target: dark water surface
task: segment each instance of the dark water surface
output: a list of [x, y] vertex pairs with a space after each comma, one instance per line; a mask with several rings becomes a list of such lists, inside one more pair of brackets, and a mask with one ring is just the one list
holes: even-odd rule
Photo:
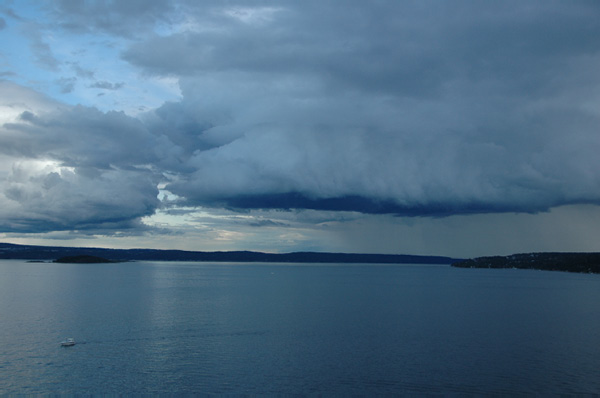
[[[457, 269], [446, 266], [216, 264], [208, 263], [145, 262], [114, 264], [44, 264], [7, 260], [0, 261], [0, 393], [182, 393], [333, 394], [462, 393], [600, 393], [600, 276], [545, 271]], [[72, 336], [80, 343], [72, 347], [59, 347], [59, 341]]]

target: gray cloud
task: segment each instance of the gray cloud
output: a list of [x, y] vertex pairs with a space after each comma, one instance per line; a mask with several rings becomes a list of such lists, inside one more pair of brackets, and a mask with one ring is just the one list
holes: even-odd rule
[[63, 28], [80, 33], [90, 33], [97, 31], [129, 37], [145, 33], [151, 30], [155, 23], [162, 21], [167, 22], [167, 16], [172, 9], [171, 2], [164, 0], [130, 0], [122, 2], [99, 0], [82, 2], [75, 0], [61, 0], [52, 3], [52, 12]]
[[79, 64], [75, 63], [70, 63], [71, 67], [78, 77], [86, 79], [93, 79], [95, 74], [93, 71], [82, 68]]
[[33, 53], [39, 66], [52, 71], [57, 71], [59, 67], [60, 63], [54, 55], [48, 43], [45, 41], [44, 34], [40, 25], [32, 22], [28, 22], [21, 25], [21, 29], [23, 33], [30, 41], [30, 46]]
[[[278, 77], [282, 74], [315, 78], [336, 90], [347, 89], [388, 92], [394, 95], [421, 96], [442, 94], [443, 85], [464, 79], [471, 81], [499, 79], [513, 87], [528, 84], [530, 89], [549, 88], [546, 81], [563, 67], [563, 57], [581, 55], [598, 50], [597, 35], [600, 29], [594, 22], [599, 14], [598, 6], [590, 3], [579, 3], [568, 6], [511, 2], [492, 5], [466, 1], [449, 4], [431, 4], [415, 2], [384, 2], [366, 7], [362, 2], [347, 2], [342, 6], [335, 2], [280, 3], [284, 5], [267, 23], [249, 24], [234, 20], [221, 19], [221, 29], [208, 29], [152, 38], [134, 45], [124, 53], [125, 59], [154, 73], [188, 75], [210, 72], [241, 71]], [[210, 24], [200, 15], [200, 22]]]
[[[102, 113], [94, 108], [55, 106], [46, 99], [36, 97], [35, 93], [12, 84], [4, 83], [0, 87], [4, 92], [11, 94], [7, 109], [16, 110], [22, 108], [21, 102], [29, 104], [31, 110], [25, 110], [15, 119], [0, 126], [0, 229], [4, 232], [41, 232], [57, 230], [77, 230], [103, 234], [144, 229], [139, 218], [151, 215], [160, 205], [157, 186], [162, 178], [158, 169], [160, 162], [156, 152], [159, 140], [138, 120], [119, 112]], [[161, 144], [169, 144], [164, 139]]]
[[60, 86], [62, 94], [63, 93], [69, 93], [73, 91], [77, 80], [75, 77], [71, 77], [67, 78], [65, 77], [57, 80], [56, 83]]
[[566, 204], [600, 202], [598, 111], [600, 79], [595, 71], [600, 53], [600, 7], [593, 3], [488, 3], [466, 2], [443, 4], [385, 2], [367, 6], [362, 3], [308, 3], [301, 6], [286, 2], [260, 24], [222, 17], [222, 28], [183, 32], [139, 42], [123, 53], [124, 59], [154, 74], [181, 75], [180, 86], [185, 99], [179, 104], [168, 104], [156, 111], [156, 121], [173, 126], [168, 135], [184, 150], [179, 178], [167, 187], [190, 204], [242, 208], [305, 208], [419, 215], [494, 212], [535, 212]]
[[1, 13], [9, 17], [18, 21], [24, 20], [23, 19], [23, 18], [11, 8], [6, 6], [3, 6], [0, 10]]
[[[15, 156], [24, 156], [34, 158], [49, 158], [59, 161], [66, 166], [104, 169], [117, 168], [147, 168], [159, 162], [157, 154], [159, 143], [168, 144], [152, 134], [140, 121], [121, 112], [113, 112], [103, 113], [94, 108], [76, 106], [56, 112], [37, 115], [28, 111], [21, 114], [19, 123], [8, 123], [4, 125], [5, 134], [0, 135], [0, 152]], [[130, 149], [137, 148], [136, 152]]]
[[6, 26], [6, 21], [2, 18], [0, 16], [0, 30], [3, 30]]
[[92, 88], [96, 88], [108, 90], [117, 90], [123, 87], [124, 83], [123, 82], [117, 83], [113, 83], [105, 81], [98, 81], [88, 87]]
[[0, 201], [3, 205], [0, 228], [4, 232], [42, 232], [58, 230], [91, 230], [95, 233], [140, 228], [139, 217], [151, 215], [159, 204], [155, 197], [157, 192], [152, 180], [140, 173], [108, 170], [90, 176], [81, 170], [56, 172], [48, 170], [33, 171], [24, 166], [13, 168], [7, 179], [3, 180], [3, 189], [0, 195]]

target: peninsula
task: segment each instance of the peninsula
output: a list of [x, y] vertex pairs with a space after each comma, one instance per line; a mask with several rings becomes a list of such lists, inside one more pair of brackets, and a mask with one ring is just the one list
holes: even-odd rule
[[470, 268], [508, 268], [531, 269], [554, 271], [561, 271], [583, 273], [600, 273], [600, 253], [531, 253], [515, 254], [507, 256], [498, 256], [480, 257], [451, 263], [453, 267]]

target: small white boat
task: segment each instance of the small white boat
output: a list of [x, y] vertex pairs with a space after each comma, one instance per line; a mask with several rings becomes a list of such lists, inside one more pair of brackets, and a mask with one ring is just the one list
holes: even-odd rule
[[75, 340], [72, 338], [67, 338], [66, 340], [61, 342], [61, 346], [72, 346], [76, 344]]

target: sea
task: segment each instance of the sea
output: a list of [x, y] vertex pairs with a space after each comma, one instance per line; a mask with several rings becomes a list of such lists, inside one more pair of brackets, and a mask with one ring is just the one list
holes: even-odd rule
[[[600, 275], [528, 270], [461, 269], [443, 265], [303, 264], [163, 262], [134, 262], [107, 264], [30, 263], [20, 260], [1, 260], [0, 265], [0, 394], [134, 394], [361, 395], [433, 394], [455, 395], [600, 394]], [[59, 343], [71, 336], [77, 345], [63, 348]]]

